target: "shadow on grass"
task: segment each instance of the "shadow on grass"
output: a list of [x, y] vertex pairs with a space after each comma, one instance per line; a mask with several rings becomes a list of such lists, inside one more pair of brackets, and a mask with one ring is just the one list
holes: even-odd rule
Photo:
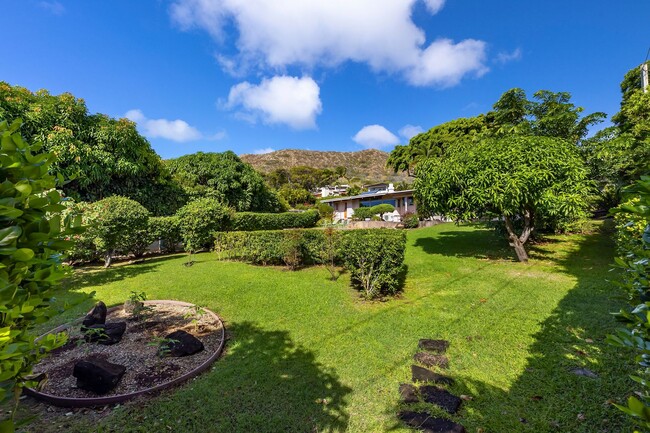
[[[265, 330], [250, 321], [226, 325], [230, 337], [224, 356], [216, 362], [211, 371], [153, 401], [127, 404], [105, 420], [93, 432], [144, 432], [171, 431], [188, 433], [193, 432], [303, 432], [346, 431], [349, 417], [345, 409], [351, 389], [340, 382], [335, 372], [319, 364], [312, 352], [293, 342], [287, 331]], [[66, 431], [83, 432], [88, 425], [72, 425]]]
[[423, 251], [429, 254], [437, 254], [454, 257], [467, 257], [483, 259], [502, 260], [514, 260], [514, 251], [509, 247], [506, 239], [498, 235], [492, 230], [484, 229], [486, 230], [460, 231], [445, 231], [437, 233], [435, 237], [418, 238], [414, 245], [423, 249]]
[[[563, 255], [550, 257], [564, 273], [574, 276], [577, 283], [559, 303], [550, 316], [542, 322], [540, 330], [533, 336], [534, 342], [529, 348], [529, 356], [526, 368], [508, 390], [503, 389], [468, 378], [459, 379], [454, 392], [474, 396], [474, 400], [465, 404], [471, 410], [466, 427], [471, 431], [481, 428], [485, 431], [532, 432], [615, 432], [632, 431], [632, 425], [626, 417], [607, 400], [622, 402], [635, 387], [629, 376], [633, 371], [632, 355], [609, 346], [604, 339], [617, 325], [610, 313], [620, 307], [613, 284], [604, 283], [606, 278], [616, 278], [609, 273], [613, 254], [613, 245], [607, 236], [597, 233], [584, 236], [576, 248]], [[599, 376], [594, 378], [577, 375], [571, 370], [585, 367]], [[549, 252], [542, 249], [538, 253], [549, 259]]]
[[65, 287], [73, 289], [75, 288], [107, 284], [133, 277], [146, 273], [155, 271], [162, 264], [170, 260], [178, 259], [181, 255], [175, 254], [176, 255], [161, 256], [145, 259], [144, 261], [136, 263], [120, 263], [108, 268], [101, 266], [89, 266], [76, 268], [72, 276], [67, 279], [64, 283]]

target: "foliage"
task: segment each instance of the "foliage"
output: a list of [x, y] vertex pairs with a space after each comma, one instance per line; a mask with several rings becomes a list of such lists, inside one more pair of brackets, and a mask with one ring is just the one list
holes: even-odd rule
[[150, 235], [153, 240], [161, 240], [161, 251], [168, 253], [172, 253], [176, 251], [176, 245], [182, 242], [182, 238], [180, 228], [180, 219], [176, 216], [171, 216], [167, 217], [151, 217], [148, 224]]
[[220, 232], [215, 234], [215, 240], [214, 249], [221, 258], [245, 261], [253, 264], [264, 265], [281, 265], [285, 264], [292, 269], [302, 266], [322, 263], [321, 254], [324, 242], [324, 235], [322, 230], [314, 229], [294, 229], [292, 230], [268, 230], [243, 232]]
[[174, 212], [184, 200], [175, 187], [160, 158], [151, 147], [149, 142], [137, 132], [135, 123], [127, 119], [115, 119], [102, 114], [89, 115], [85, 102], [68, 93], [55, 96], [44, 90], [34, 93], [24, 88], [0, 82], [0, 117], [9, 121], [19, 118], [24, 119], [21, 131], [27, 141], [36, 140], [42, 143], [46, 151], [57, 155], [52, 167], [71, 180], [61, 187], [66, 195], [82, 201], [94, 201], [113, 195], [122, 195], [138, 201], [155, 214], [169, 214]]
[[645, 429], [650, 429], [650, 317], [648, 313], [650, 309], [650, 176], [644, 176], [632, 187], [627, 190], [635, 198], [612, 211], [617, 214], [618, 223], [620, 257], [616, 259], [616, 263], [624, 271], [621, 286], [627, 291], [630, 307], [617, 313], [617, 319], [626, 324], [626, 328], [617, 330], [615, 334], [608, 336], [608, 341], [615, 346], [635, 350], [637, 354], [635, 359], [640, 369], [639, 374], [631, 377], [644, 388], [641, 392], [629, 397], [626, 406], [617, 405], [622, 411], [635, 418]]
[[78, 219], [85, 228], [83, 232], [70, 235], [66, 240], [71, 241], [71, 246], [66, 251], [66, 259], [71, 263], [80, 263], [91, 262], [97, 260], [101, 257], [101, 253], [96, 248], [93, 230], [97, 217], [97, 213], [92, 203], [84, 202], [76, 202], [72, 199], [68, 199], [63, 202], [66, 209], [62, 211], [62, 215], [63, 219]]
[[332, 221], [334, 216], [334, 208], [330, 205], [326, 203], [319, 203], [317, 208], [319, 213], [320, 218], [326, 221]]
[[354, 209], [352, 217], [353, 220], [358, 221], [362, 221], [367, 219], [370, 218], [376, 214], [373, 212], [371, 207], [359, 207], [355, 209]]
[[206, 197], [215, 198], [238, 211], [279, 212], [286, 210], [275, 193], [267, 187], [261, 174], [255, 171], [249, 164], [245, 163], [232, 151], [220, 153], [209, 153], [199, 152], [166, 161], [167, 166], [173, 177], [186, 191], [189, 196], [193, 198]]
[[266, 213], [240, 212], [235, 214], [232, 219], [229, 229], [236, 231], [276, 230], [292, 228], [309, 228], [313, 227], [317, 224], [319, 217], [319, 213], [314, 210], [309, 210], [304, 212]]
[[404, 226], [404, 228], [409, 229], [418, 228], [419, 226], [419, 218], [417, 214], [415, 213], [406, 213], [402, 219], [402, 222]]
[[215, 232], [223, 230], [230, 224], [233, 213], [232, 209], [226, 206], [216, 199], [207, 197], [192, 201], [179, 210], [177, 214], [180, 226], [180, 232], [183, 239], [185, 250], [191, 253], [211, 246]]
[[307, 166], [297, 166], [288, 168], [279, 168], [272, 171], [265, 176], [272, 187], [280, 190], [287, 185], [291, 189], [301, 189], [309, 191], [316, 188], [334, 184], [340, 178], [345, 176], [347, 171], [346, 167], [338, 166], [333, 170], [328, 168], [320, 169]]
[[370, 211], [374, 215], [380, 215], [380, 217], [383, 217], [383, 214], [388, 213], [394, 212], [395, 211], [395, 207], [391, 204], [383, 203], [384, 204], [380, 204], [370, 207]]
[[[65, 274], [62, 267], [63, 252], [70, 247], [70, 242], [62, 239], [79, 231], [72, 228], [79, 225], [79, 219], [63, 221], [60, 213], [66, 208], [62, 204], [62, 195], [56, 188], [62, 184], [64, 178], [48, 173], [56, 158], [50, 153], [40, 153], [41, 145], [31, 145], [24, 141], [19, 133], [20, 121], [15, 121], [10, 126], [5, 122], [0, 123], [0, 159], [2, 164], [0, 171], [0, 277], [2, 284], [0, 291], [0, 405], [13, 397], [16, 405], [33, 367], [50, 351], [64, 344], [67, 337], [62, 334], [51, 334], [37, 341], [31, 331], [37, 324], [42, 323], [55, 313], [52, 303], [53, 294]], [[0, 422], [0, 431], [13, 431], [14, 406], [9, 413], [11, 418]]]
[[320, 251], [320, 261], [323, 263], [330, 274], [330, 279], [335, 282], [339, 276], [337, 273], [337, 258], [340, 254], [339, 248], [340, 240], [340, 231], [334, 229], [334, 228], [330, 226], [323, 229], [323, 247]]
[[315, 198], [309, 190], [303, 188], [287, 185], [283, 185], [278, 191], [278, 195], [293, 207], [294, 207], [300, 204], [311, 204], [315, 203]]
[[130, 252], [135, 252], [143, 246], [142, 240], [145, 236], [145, 247], [151, 243], [147, 233], [149, 213], [147, 209], [134, 200], [119, 196], [112, 196], [92, 204], [92, 210], [95, 216], [92, 226], [88, 228], [88, 233], [92, 238], [96, 249], [104, 255], [106, 267], [110, 266], [112, 258], [116, 253], [128, 254]]
[[343, 264], [350, 273], [352, 284], [361, 289], [366, 299], [372, 299], [384, 295], [394, 295], [400, 288], [400, 276], [404, 270], [403, 262], [406, 245], [406, 234], [402, 231], [383, 229], [371, 229], [369, 230], [351, 230], [346, 232], [342, 239], [340, 250]]
[[[415, 194], [419, 213], [442, 214], [460, 221], [472, 220], [490, 214], [495, 214], [504, 218], [510, 241], [520, 261], [527, 261], [527, 254], [523, 246], [539, 221], [547, 222], [582, 219], [586, 214], [587, 202], [591, 187], [587, 179], [587, 171], [576, 149], [563, 140], [546, 137], [513, 136], [500, 138], [485, 139], [470, 146], [457, 148], [439, 159], [430, 159], [421, 164], [418, 177], [415, 182]], [[523, 229], [520, 235], [515, 233], [513, 223], [516, 219], [523, 221]]]

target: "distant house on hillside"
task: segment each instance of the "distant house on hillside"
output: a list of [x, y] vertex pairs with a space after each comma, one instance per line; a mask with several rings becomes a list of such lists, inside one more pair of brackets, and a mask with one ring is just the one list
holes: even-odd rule
[[413, 195], [413, 190], [409, 190], [395, 191], [392, 183], [387, 184], [375, 184], [367, 186], [367, 191], [358, 195], [321, 200], [334, 208], [334, 221], [350, 220], [355, 210], [360, 207], [371, 207], [376, 205], [386, 203], [395, 206], [395, 212], [388, 214], [384, 214], [384, 219], [388, 221], [401, 221], [401, 218], [408, 213], [415, 213], [417, 210]]
[[318, 198], [321, 198], [339, 196], [344, 195], [348, 191], [349, 185], [345, 184], [343, 185], [339, 185], [331, 186], [329, 185], [322, 187], [317, 188], [313, 191], [313, 195]]

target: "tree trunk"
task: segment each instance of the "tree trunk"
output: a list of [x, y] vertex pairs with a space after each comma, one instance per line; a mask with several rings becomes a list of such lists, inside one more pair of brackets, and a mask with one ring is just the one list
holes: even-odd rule
[[529, 212], [528, 216], [524, 218], [524, 222], [525, 226], [521, 236], [517, 236], [514, 231], [514, 228], [511, 221], [509, 216], [505, 216], [505, 224], [509, 237], [510, 245], [514, 247], [517, 257], [520, 262], [528, 262], [528, 255], [524, 247], [524, 244], [527, 239], [532, 231], [532, 227], [530, 225], [531, 220]]
[[110, 252], [106, 252], [105, 257], [105, 263], [104, 267], [107, 268], [111, 265], [112, 259], [112, 252], [108, 251]]

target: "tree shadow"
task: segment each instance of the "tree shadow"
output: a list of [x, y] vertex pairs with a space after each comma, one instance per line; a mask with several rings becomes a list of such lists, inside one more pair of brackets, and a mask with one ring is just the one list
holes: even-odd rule
[[436, 233], [435, 236], [424, 238], [418, 238], [414, 245], [423, 249], [423, 251], [429, 254], [436, 254], [454, 257], [467, 257], [494, 260], [503, 260], [514, 261], [515, 256], [514, 251], [508, 244], [507, 240], [503, 237], [498, 235], [493, 230], [485, 229], [484, 230], [462, 231], [444, 231]]
[[[93, 428], [98, 432], [152, 432], [156, 431], [203, 432], [309, 432], [346, 431], [349, 419], [346, 407], [351, 388], [341, 383], [335, 371], [318, 363], [313, 352], [293, 342], [288, 332], [283, 330], [265, 330], [250, 321], [227, 325], [229, 340], [225, 353], [209, 372], [188, 383], [153, 400], [126, 404]], [[84, 432], [88, 424], [68, 424], [68, 432]]]
[[[603, 283], [608, 278], [615, 278], [610, 272], [614, 246], [608, 237], [595, 233], [583, 237], [576, 248], [554, 255], [543, 248], [537, 253], [554, 262], [565, 273], [576, 278], [576, 284], [559, 303], [548, 318], [542, 322], [539, 332], [533, 335], [534, 342], [530, 347], [526, 368], [508, 390], [467, 377], [457, 378], [456, 393], [474, 396], [474, 400], [465, 403], [471, 412], [466, 422], [461, 421], [470, 432], [481, 428], [488, 432], [615, 432], [632, 431], [633, 423], [610, 402], [622, 403], [635, 388], [634, 383], [628, 376], [634, 372], [633, 356], [607, 344], [604, 338], [618, 326], [610, 313], [623, 305], [615, 300], [617, 293], [613, 284]], [[579, 368], [588, 369], [598, 376], [594, 378], [577, 375], [572, 371]]]
[[168, 261], [181, 257], [177, 254], [174, 255], [160, 256], [148, 258], [141, 262], [133, 263], [123, 262], [108, 268], [96, 265], [76, 268], [73, 274], [64, 281], [64, 287], [69, 288], [93, 286], [98, 286], [134, 277], [141, 274], [155, 271], [159, 266]]

